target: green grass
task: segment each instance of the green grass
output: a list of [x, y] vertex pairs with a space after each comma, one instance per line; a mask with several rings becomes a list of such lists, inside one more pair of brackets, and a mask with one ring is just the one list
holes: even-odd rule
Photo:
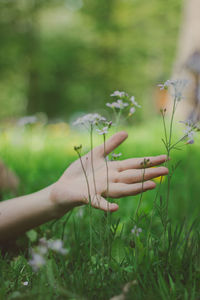
[[[132, 234], [131, 230], [135, 224], [134, 215], [140, 196], [117, 200], [120, 206], [119, 211], [111, 215], [111, 225], [107, 227], [107, 217], [102, 211], [92, 210], [93, 248], [91, 257], [90, 252], [89, 208], [84, 206], [82, 218], [79, 213], [79, 209], [74, 209], [71, 215], [67, 215], [56, 221], [52, 221], [39, 227], [25, 235], [9, 246], [7, 250], [3, 247], [0, 263], [0, 299], [101, 299], [105, 300], [122, 293], [124, 285], [133, 281], [123, 299], [200, 299], [200, 223], [198, 218], [200, 209], [199, 192], [200, 173], [199, 168], [200, 155], [199, 150], [200, 143], [198, 139], [196, 144], [187, 146], [182, 150], [174, 152], [170, 162], [171, 166], [181, 161], [173, 176], [170, 196], [169, 211], [169, 221], [166, 233], [164, 233], [161, 218], [165, 218], [165, 212], [164, 201], [166, 193], [166, 180], [155, 190], [143, 194], [142, 203], [137, 221], [137, 226], [142, 228], [142, 233], [137, 237]], [[86, 134], [74, 132], [67, 126], [50, 126], [44, 127], [37, 125], [24, 129], [12, 128], [2, 131], [0, 141], [0, 157], [19, 175], [21, 182], [19, 194], [31, 193], [48, 185], [55, 181], [76, 157], [73, 147], [82, 143], [87, 151], [89, 139]], [[127, 129], [129, 133], [129, 139], [119, 148], [123, 155], [122, 159], [134, 156], [155, 155], [166, 152], [161, 142], [162, 130], [160, 120], [151, 123]], [[45, 266], [35, 273], [27, 263], [30, 257], [28, 249], [38, 243], [39, 237], [50, 238], [63, 238], [65, 247], [70, 251], [64, 256], [50, 252]], [[4, 199], [14, 196], [4, 193]], [[23, 285], [23, 281], [29, 281], [28, 287]], [[175, 136], [180, 135], [180, 130], [176, 129]], [[156, 205], [154, 205], [154, 199], [158, 192]], [[153, 210], [153, 216], [151, 225], [151, 215]], [[102, 141], [96, 140], [97, 145]]]

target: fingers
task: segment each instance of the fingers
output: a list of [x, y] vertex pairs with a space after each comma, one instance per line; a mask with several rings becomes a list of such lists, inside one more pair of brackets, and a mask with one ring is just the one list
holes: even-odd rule
[[124, 131], [122, 131], [115, 134], [105, 142], [105, 150], [104, 148], [104, 144], [103, 144], [96, 148], [96, 152], [97, 150], [103, 157], [104, 155], [106, 156], [121, 144], [128, 136], [128, 134]]
[[114, 211], [118, 210], [119, 206], [117, 204], [113, 203], [111, 203], [107, 201], [102, 197], [99, 195], [95, 195], [93, 200], [92, 202], [92, 206], [98, 209], [100, 209], [106, 212], [111, 211], [109, 212], [114, 212]]
[[129, 184], [121, 183], [114, 183], [110, 184], [109, 191], [109, 196], [113, 198], [117, 198], [134, 195], [138, 194], [145, 191], [154, 189], [156, 186], [156, 184], [152, 181], [146, 181], [142, 183]]
[[168, 169], [164, 167], [158, 167], [156, 168], [138, 169], [133, 170], [129, 169], [118, 173], [117, 182], [130, 184], [132, 183], [136, 183], [148, 180], [161, 176], [167, 175], [168, 173]]
[[167, 155], [159, 155], [161, 156], [157, 156], [142, 158], [135, 158], [127, 159], [122, 161], [118, 161], [117, 164], [117, 168], [120, 172], [125, 170], [132, 169], [141, 169], [145, 167], [146, 168], [159, 165], [167, 161], [168, 160]]

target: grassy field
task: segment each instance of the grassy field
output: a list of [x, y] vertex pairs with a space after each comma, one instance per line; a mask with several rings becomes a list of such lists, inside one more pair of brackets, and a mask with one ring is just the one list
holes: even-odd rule
[[[143, 194], [139, 215], [135, 217], [135, 212], [140, 196], [117, 200], [120, 206], [119, 210], [111, 216], [96, 210], [92, 210], [92, 236], [93, 242], [92, 255], [89, 250], [90, 232], [88, 207], [76, 209], [59, 220], [50, 222], [27, 233], [5, 251], [4, 246], [0, 261], [0, 299], [109, 299], [116, 296], [115, 300], [132, 299], [200, 299], [200, 248], [199, 213], [200, 209], [199, 192], [200, 173], [199, 168], [200, 154], [199, 149], [200, 143], [199, 137], [194, 145], [186, 145], [171, 155], [170, 170], [180, 161], [179, 165], [173, 174], [170, 194], [169, 213], [166, 218], [165, 203], [167, 187], [167, 177], [161, 185], [157, 179], [157, 189]], [[0, 156], [10, 168], [17, 173], [21, 181], [19, 195], [34, 192], [54, 182], [72, 161], [77, 158], [73, 149], [75, 145], [83, 144], [85, 151], [89, 150], [89, 139], [86, 133], [75, 132], [66, 124], [59, 124], [44, 126], [39, 123], [25, 128], [12, 127], [2, 130], [0, 140]], [[162, 135], [162, 125], [160, 120], [151, 123], [125, 129], [129, 132], [129, 139], [121, 146], [119, 151], [123, 154], [122, 159], [134, 156], [138, 157], [149, 155], [165, 154], [165, 150], [161, 140]], [[41, 237], [49, 239], [63, 239], [67, 254], [63, 255], [50, 251], [46, 260], [46, 264], [38, 272], [34, 272], [28, 263], [30, 256], [29, 249], [37, 245]], [[135, 225], [143, 230], [138, 236], [130, 231]], [[181, 134], [181, 125], [175, 132], [175, 138]], [[4, 199], [14, 196], [4, 192]], [[95, 141], [97, 145], [102, 142], [99, 138]]]

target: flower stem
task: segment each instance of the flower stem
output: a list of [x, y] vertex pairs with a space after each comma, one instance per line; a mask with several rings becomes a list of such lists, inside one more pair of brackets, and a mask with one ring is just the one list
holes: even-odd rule
[[[144, 168], [143, 172], [142, 183], [142, 193], [141, 191], [140, 197], [137, 208], [136, 210], [134, 219], [136, 220], [137, 215], [138, 217], [138, 212], [140, 208], [142, 200], [143, 194], [144, 179], [145, 173], [145, 168]], [[145, 167], [145, 165], [143, 166]]]
[[92, 255], [92, 247], [93, 249], [92, 243], [93, 245], [92, 236], [92, 212], [91, 199], [91, 195], [90, 190], [89, 183], [86, 171], [83, 164], [82, 158], [79, 151], [76, 151], [79, 157], [81, 165], [86, 181], [88, 192], [89, 204], [89, 208], [90, 224], [90, 258]]
[[92, 172], [94, 187], [96, 200], [98, 201], [97, 192], [96, 182], [95, 177], [94, 164], [93, 149], [93, 125], [91, 124], [90, 132], [90, 136], [91, 152], [91, 160]]
[[[175, 96], [173, 107], [170, 123], [169, 139], [167, 145], [167, 154], [168, 158], [170, 157], [171, 147], [172, 138], [173, 126], [174, 117], [176, 108], [176, 103], [177, 101]], [[170, 173], [167, 178], [168, 178], [167, 183], [167, 191], [166, 208], [166, 219], [165, 226], [164, 230], [166, 234], [166, 232], [168, 219], [168, 210], [170, 194], [171, 178]], [[164, 123], [165, 125], [165, 122]]]
[[106, 167], [106, 174], [107, 188], [106, 193], [107, 207], [107, 211], [106, 218], [107, 222], [107, 226], [106, 230], [107, 232], [106, 236], [107, 235], [108, 248], [109, 258], [110, 256], [110, 249], [111, 251], [110, 242], [110, 220], [111, 222], [110, 218], [111, 216], [109, 210], [109, 204], [108, 200], [109, 194], [109, 176], [108, 163], [106, 155], [106, 134], [103, 134], [104, 150], [104, 156]]

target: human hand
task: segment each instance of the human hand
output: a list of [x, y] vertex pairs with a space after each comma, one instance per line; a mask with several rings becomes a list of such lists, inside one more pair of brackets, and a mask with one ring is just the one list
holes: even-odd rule
[[[107, 161], [108, 173], [106, 168], [105, 157], [121, 144], [128, 136], [127, 132], [122, 131], [115, 134], [105, 142], [105, 150], [103, 144], [93, 149], [94, 178], [93, 175], [92, 168], [91, 151], [81, 158], [83, 166], [82, 169], [80, 158], [71, 164], [57, 182], [52, 186], [51, 195], [50, 197], [59, 213], [63, 214], [72, 208], [79, 205], [88, 204], [91, 198], [91, 205], [104, 211], [115, 211], [118, 209], [118, 205], [114, 203], [110, 203], [103, 197], [119, 198], [138, 194], [155, 188], [156, 184], [151, 179], [168, 174], [168, 169], [165, 167], [150, 168], [164, 163], [167, 159], [167, 155], [163, 155], [143, 158], [134, 158], [118, 161]], [[88, 187], [87, 185], [86, 178], [83, 171], [83, 167], [87, 176]], [[144, 160], [148, 162], [144, 167]]]

